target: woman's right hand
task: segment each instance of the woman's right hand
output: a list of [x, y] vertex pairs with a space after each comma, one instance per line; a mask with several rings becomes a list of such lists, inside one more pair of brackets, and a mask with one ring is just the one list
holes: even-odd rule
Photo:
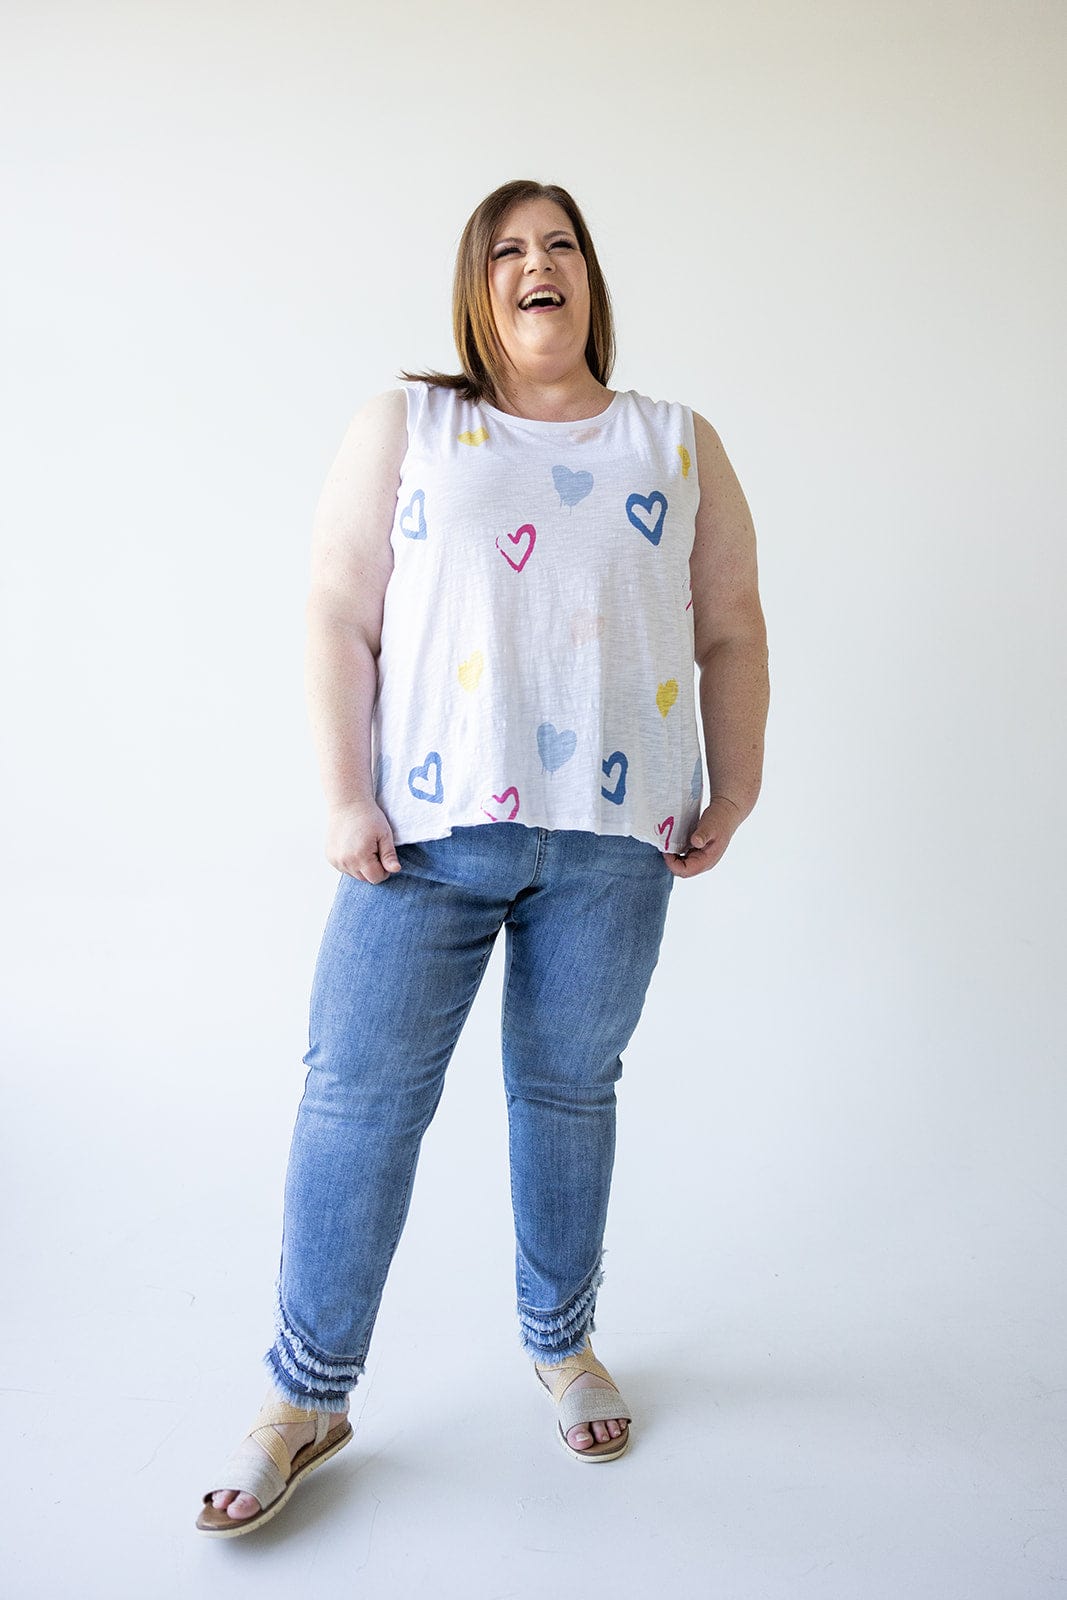
[[401, 870], [389, 822], [379, 806], [374, 801], [358, 801], [330, 808], [326, 852], [330, 864], [344, 873], [372, 884], [381, 883], [390, 875]]

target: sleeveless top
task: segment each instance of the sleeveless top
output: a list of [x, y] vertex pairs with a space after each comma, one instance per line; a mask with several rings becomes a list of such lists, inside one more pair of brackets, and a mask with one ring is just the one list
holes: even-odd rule
[[603, 413], [583, 421], [528, 420], [460, 399], [452, 389], [407, 381], [408, 437], [391, 537], [394, 565], [385, 596], [371, 743], [375, 793], [398, 843], [446, 837], [454, 827], [506, 822], [636, 837], [662, 850], [684, 850], [700, 813], [703, 771], [696, 723], [693, 619], [689, 572], [699, 494], [692, 409], [619, 390]]

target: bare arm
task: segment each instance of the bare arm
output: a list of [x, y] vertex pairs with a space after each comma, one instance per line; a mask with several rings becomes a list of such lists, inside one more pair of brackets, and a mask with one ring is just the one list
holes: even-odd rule
[[377, 671], [385, 593], [392, 570], [391, 532], [401, 465], [407, 444], [405, 395], [400, 389], [377, 395], [353, 418], [323, 486], [313, 524], [310, 589], [306, 609], [307, 631], [305, 678], [309, 713], [329, 815], [327, 857], [340, 870], [376, 883], [399, 866], [388, 822], [376, 804], [370, 761], [372, 712], [377, 688]]
[[699, 671], [699, 694], [712, 797], [695, 828], [686, 857], [666, 856], [667, 863], [678, 876], [693, 876], [716, 865], [736, 829], [754, 807], [761, 786], [764, 739], [769, 700], [766, 629], [759, 597], [755, 535], [749, 507], [717, 433], [703, 417], [694, 413], [700, 498], [690, 569], [694, 616], [695, 656]]

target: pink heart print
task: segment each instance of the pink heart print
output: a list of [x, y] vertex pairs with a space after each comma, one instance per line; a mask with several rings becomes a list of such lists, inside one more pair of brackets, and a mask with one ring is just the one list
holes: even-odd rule
[[[532, 524], [524, 524], [515, 533], [497, 537], [495, 542], [497, 547], [514, 570], [521, 571], [532, 552], [536, 538], [536, 530]], [[501, 537], [505, 537], [513, 545], [517, 547], [521, 541], [526, 540], [526, 547], [520, 559], [516, 562], [501, 542]]]
[[[518, 813], [520, 803], [518, 791], [514, 786], [510, 786], [500, 794], [492, 794], [483, 804], [482, 809], [484, 814], [494, 821], [512, 821]], [[513, 797], [513, 802], [506, 816], [490, 808], [495, 803], [498, 808], [503, 808], [509, 797]]]
[[666, 831], [666, 839], [663, 847], [665, 852], [669, 852], [670, 846], [670, 840], [675, 820], [673, 815], [667, 818], [661, 823], [657, 825], [657, 832], [662, 836]]

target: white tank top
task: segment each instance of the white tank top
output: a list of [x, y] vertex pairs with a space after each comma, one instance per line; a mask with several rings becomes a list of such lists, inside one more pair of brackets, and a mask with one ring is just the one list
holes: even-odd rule
[[375, 790], [397, 843], [446, 837], [453, 827], [504, 822], [632, 836], [665, 850], [685, 850], [701, 809], [702, 765], [696, 724], [693, 621], [689, 569], [699, 494], [691, 408], [619, 390], [603, 413], [586, 421], [528, 421], [420, 381], [407, 383], [408, 437], [391, 537], [395, 565], [386, 590], [372, 734]]

